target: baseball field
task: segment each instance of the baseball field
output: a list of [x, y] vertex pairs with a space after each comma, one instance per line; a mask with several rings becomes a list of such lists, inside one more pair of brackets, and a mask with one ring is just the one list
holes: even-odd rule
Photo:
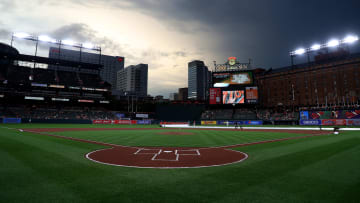
[[360, 202], [360, 131], [344, 131], [337, 135], [332, 134], [331, 131], [279, 130], [202, 129], [172, 129], [149, 125], [140, 126], [108, 125], [20, 124], [1, 124], [0, 129], [0, 201], [5, 202]]

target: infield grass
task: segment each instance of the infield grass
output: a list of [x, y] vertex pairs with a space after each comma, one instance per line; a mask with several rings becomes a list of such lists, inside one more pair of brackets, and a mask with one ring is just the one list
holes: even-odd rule
[[[248, 154], [249, 158], [241, 163], [218, 167], [190, 169], [141, 169], [120, 167], [104, 165], [92, 162], [84, 158], [85, 153], [102, 148], [103, 146], [69, 140], [4, 128], [0, 124], [0, 202], [360, 202], [360, 133], [356, 131], [342, 132], [340, 136], [330, 135], [325, 135], [302, 139], [291, 140], [234, 148]], [[154, 145], [182, 146], [217, 146], [247, 142], [254, 142], [263, 139], [275, 139], [279, 136], [302, 136], [298, 134], [277, 134], [253, 132], [215, 131], [210, 132], [193, 130], [194, 135], [158, 135], [159, 130], [139, 130], [122, 132], [114, 131], [60, 132], [55, 133], [67, 136], [92, 139], [116, 144], [150, 146]], [[32, 126], [48, 128], [55, 125], [11, 125], [11, 127], [21, 128]], [[62, 125], [70, 128], [89, 127], [84, 125]]]

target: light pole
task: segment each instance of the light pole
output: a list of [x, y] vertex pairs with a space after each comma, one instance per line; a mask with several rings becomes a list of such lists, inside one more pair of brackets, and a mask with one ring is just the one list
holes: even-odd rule
[[310, 63], [310, 53], [313, 52], [317, 51], [321, 49], [324, 49], [328, 51], [328, 48], [338, 47], [340, 46], [344, 46], [348, 47], [348, 45], [358, 41], [358, 37], [353, 35], [348, 35], [348, 36], [344, 38], [341, 40], [333, 39], [324, 44], [315, 44], [308, 48], [299, 48], [294, 51], [292, 51], [290, 52], [291, 62], [291, 66], [294, 66], [294, 58], [299, 55], [307, 54], [308, 63]]

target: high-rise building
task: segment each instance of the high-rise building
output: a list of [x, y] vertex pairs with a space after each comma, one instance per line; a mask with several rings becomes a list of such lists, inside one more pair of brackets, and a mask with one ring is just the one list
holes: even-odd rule
[[170, 101], [174, 101], [178, 100], [178, 93], [170, 93], [169, 95], [169, 99]]
[[186, 101], [188, 98], [188, 88], [179, 88], [178, 93], [178, 100], [181, 101]]
[[123, 92], [127, 92], [130, 94], [138, 96], [145, 97], [147, 96], [148, 76], [148, 65], [146, 64], [139, 64], [137, 65], [132, 65], [125, 68], [117, 72], [117, 90], [119, 90]]
[[[100, 71], [100, 75], [103, 80], [111, 84], [114, 91], [116, 88], [117, 81], [116, 73], [120, 70], [124, 69], [124, 57], [116, 56], [102, 55], [95, 53], [81, 52], [76, 50], [62, 49], [57, 48], [53, 47], [50, 47], [49, 54], [49, 58], [53, 58], [65, 60], [75, 61], [79, 61], [87, 63], [99, 64], [103, 65], [103, 69]], [[77, 71], [78, 69], [76, 68], [56, 66], [57, 65], [50, 65], [48, 69], [55, 69], [69, 71]], [[85, 69], [81, 69], [80, 72], [87, 73], [98, 73], [95, 71], [87, 70]]]
[[209, 88], [210, 82], [210, 73], [208, 69], [205, 65], [203, 61], [195, 60], [188, 63], [188, 99], [195, 100], [206, 100], [208, 95], [207, 94]]

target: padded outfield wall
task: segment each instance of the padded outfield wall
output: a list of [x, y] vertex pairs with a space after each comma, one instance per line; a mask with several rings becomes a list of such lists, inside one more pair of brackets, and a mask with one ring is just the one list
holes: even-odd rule
[[335, 110], [331, 111], [301, 111], [300, 114], [300, 125], [315, 125], [332, 126], [336, 125], [341, 126], [360, 126], [360, 110]]

